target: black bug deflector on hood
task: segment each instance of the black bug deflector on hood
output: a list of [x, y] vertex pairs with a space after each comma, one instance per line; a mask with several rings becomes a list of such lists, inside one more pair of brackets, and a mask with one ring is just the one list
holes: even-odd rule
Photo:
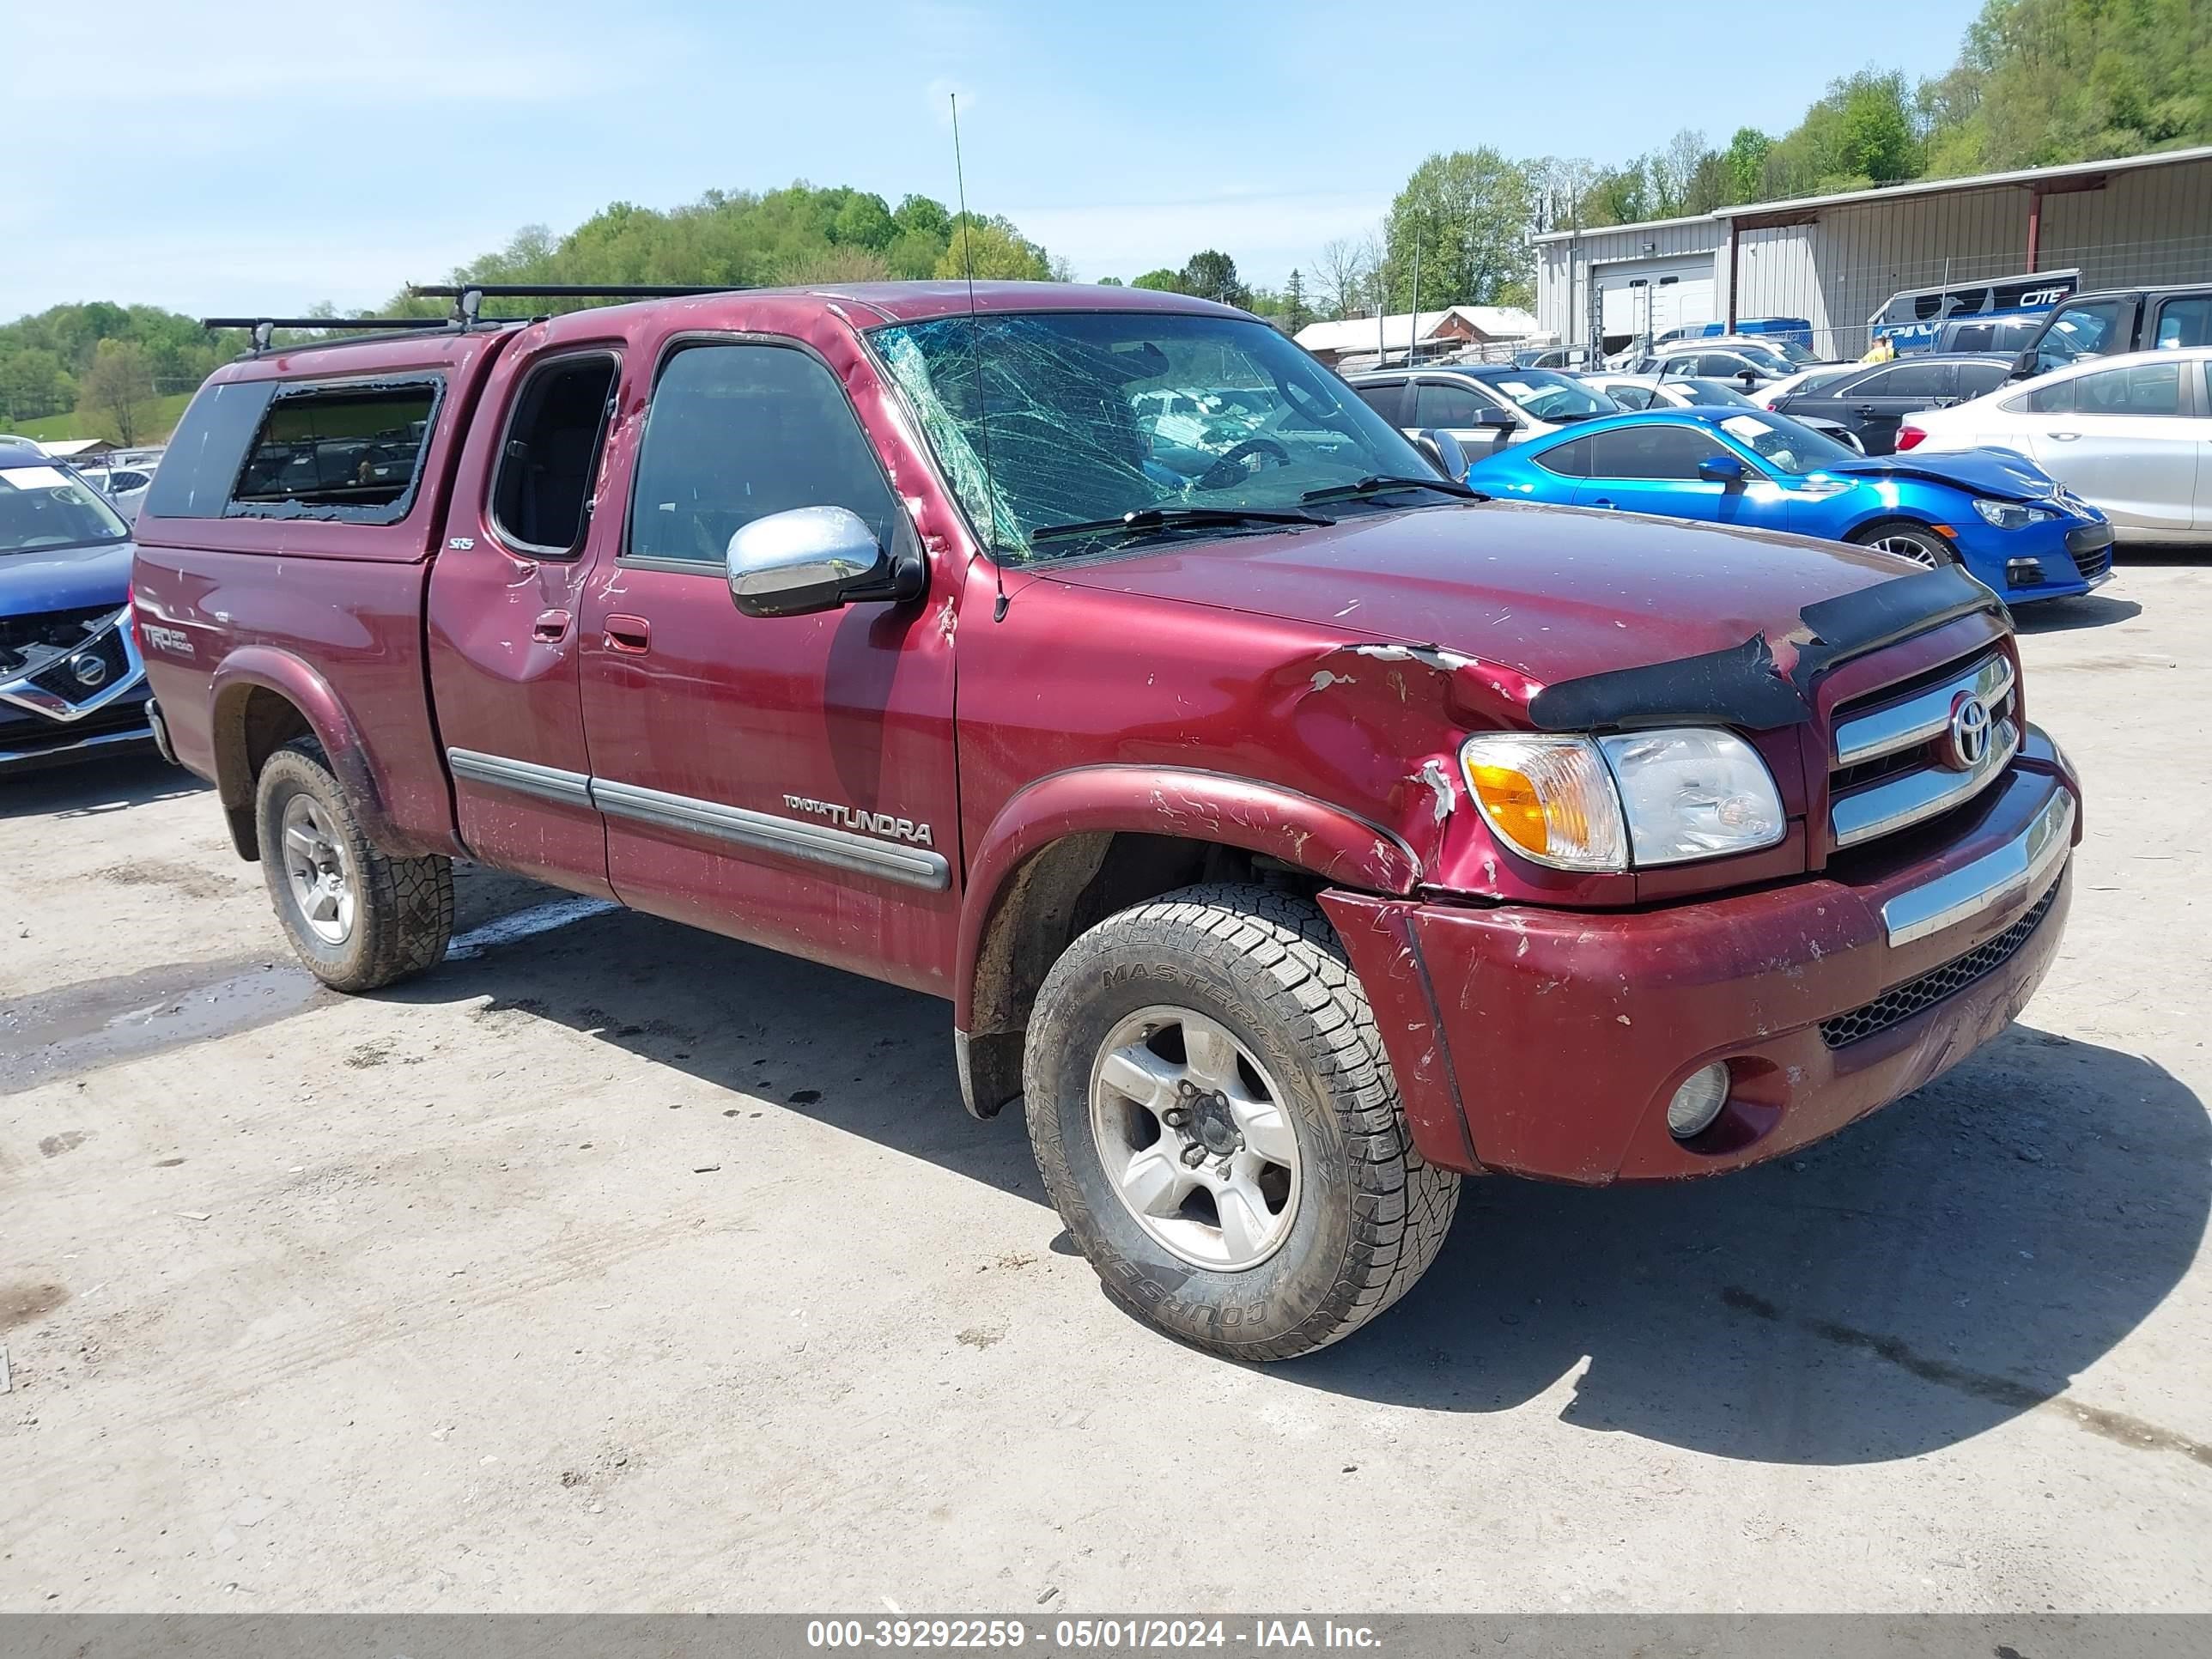
[[1538, 692], [1528, 707], [1538, 729], [1556, 732], [1644, 728], [1718, 720], [1753, 730], [1775, 729], [1812, 718], [1811, 687], [1820, 674], [1838, 663], [1980, 611], [2007, 614], [1996, 593], [1954, 565], [1917, 574], [1808, 605], [1799, 612], [1802, 626], [1786, 637], [1796, 651], [1793, 664], [1784, 671], [1766, 634], [1755, 634], [1739, 645], [1708, 653], [1563, 681]]

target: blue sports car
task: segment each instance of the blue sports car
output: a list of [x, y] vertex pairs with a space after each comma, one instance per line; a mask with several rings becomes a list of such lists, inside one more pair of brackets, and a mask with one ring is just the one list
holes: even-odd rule
[[2004, 449], [1867, 459], [1779, 414], [1723, 405], [1658, 410], [1587, 422], [1490, 453], [1468, 469], [1468, 483], [1500, 499], [1536, 501], [1785, 531], [1877, 548], [1932, 567], [1955, 561], [2011, 604], [2084, 593], [2110, 578], [2113, 530], [2100, 511], [2069, 493], [2025, 457]]

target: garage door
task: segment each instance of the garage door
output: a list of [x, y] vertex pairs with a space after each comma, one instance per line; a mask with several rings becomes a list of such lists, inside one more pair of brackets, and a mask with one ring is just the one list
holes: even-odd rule
[[1717, 320], [1713, 257], [1707, 254], [1663, 260], [1644, 261], [1602, 268], [1598, 278], [1603, 307], [1603, 331], [1607, 338], [1647, 335], [1656, 337], [1677, 327]]

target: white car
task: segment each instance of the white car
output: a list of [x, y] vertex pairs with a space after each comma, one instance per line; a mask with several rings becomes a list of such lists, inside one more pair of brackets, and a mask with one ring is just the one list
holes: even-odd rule
[[1905, 416], [1897, 434], [1899, 453], [1998, 447], [2025, 453], [2064, 486], [2107, 514], [2120, 542], [2212, 542], [2212, 346], [2092, 358], [1962, 404]]

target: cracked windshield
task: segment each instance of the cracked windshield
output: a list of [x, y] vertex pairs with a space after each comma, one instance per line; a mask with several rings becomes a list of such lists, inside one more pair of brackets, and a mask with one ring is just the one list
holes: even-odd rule
[[[1192, 509], [1218, 534], [1218, 514], [1267, 514], [1322, 521], [1310, 500], [1376, 478], [1419, 480], [1424, 493], [1391, 495], [1392, 507], [1443, 501], [1465, 492], [1443, 483], [1407, 439], [1269, 326], [1206, 316], [1067, 313], [959, 317], [877, 331], [871, 337], [918, 412], [929, 441], [969, 516], [995, 550], [1018, 561], [1085, 553], [1128, 514], [1160, 510], [1169, 524]], [[977, 408], [979, 363], [985, 398]]]

